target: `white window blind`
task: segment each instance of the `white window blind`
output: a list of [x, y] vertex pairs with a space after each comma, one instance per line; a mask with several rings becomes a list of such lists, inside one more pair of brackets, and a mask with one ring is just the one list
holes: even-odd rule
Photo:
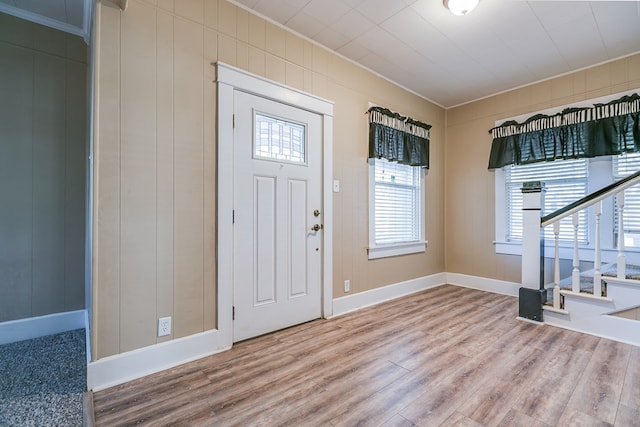
[[420, 168], [400, 164], [382, 159], [374, 159], [374, 197], [375, 245], [382, 245], [417, 241], [421, 240], [421, 189]]
[[[505, 197], [506, 241], [521, 241], [523, 232], [523, 195], [521, 191], [522, 183], [529, 181], [543, 181], [546, 187], [543, 215], [549, 214], [586, 195], [588, 187], [588, 166], [587, 159], [572, 159], [559, 161], [538, 163], [527, 165], [514, 165], [505, 167]], [[560, 240], [573, 241], [574, 230], [571, 217], [560, 221]], [[586, 212], [580, 211], [579, 218], [578, 241], [584, 244], [588, 243], [588, 222]], [[545, 239], [554, 240], [553, 227], [545, 227]]]
[[[640, 186], [634, 186], [625, 190], [624, 195], [624, 220], [625, 246], [634, 247], [640, 247]], [[612, 164], [613, 166], [613, 176], [614, 180], [618, 180], [630, 175], [640, 170], [640, 153], [629, 153], [618, 156], [614, 156]], [[614, 217], [614, 236], [617, 236], [619, 228], [618, 219], [618, 211], [616, 205]]]

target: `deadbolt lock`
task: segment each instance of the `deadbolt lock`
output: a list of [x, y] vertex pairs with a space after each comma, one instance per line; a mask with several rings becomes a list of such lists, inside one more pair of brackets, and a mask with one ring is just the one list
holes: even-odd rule
[[313, 212], [314, 217], [318, 217], [320, 215], [320, 211], [317, 209], [316, 208]]

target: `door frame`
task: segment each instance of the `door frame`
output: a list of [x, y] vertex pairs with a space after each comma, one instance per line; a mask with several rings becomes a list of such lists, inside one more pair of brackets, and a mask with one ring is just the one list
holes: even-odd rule
[[233, 147], [234, 137], [233, 121], [234, 107], [234, 91], [240, 91], [319, 114], [322, 122], [322, 203], [324, 231], [322, 235], [322, 255], [321, 306], [323, 319], [333, 315], [332, 277], [333, 273], [332, 262], [333, 251], [332, 242], [333, 218], [332, 168], [333, 102], [318, 97], [247, 72], [218, 61], [215, 65], [217, 88], [217, 211], [216, 225], [217, 239], [217, 328], [221, 335], [222, 344], [230, 347], [233, 343], [233, 320], [232, 315], [234, 286], [233, 267], [233, 249], [234, 151]]

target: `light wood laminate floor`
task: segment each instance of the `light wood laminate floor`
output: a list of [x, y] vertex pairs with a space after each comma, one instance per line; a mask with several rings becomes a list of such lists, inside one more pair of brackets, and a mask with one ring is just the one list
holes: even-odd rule
[[96, 393], [94, 397], [96, 424], [100, 426], [129, 425], [207, 425], [376, 426], [447, 425], [470, 426], [553, 426], [640, 425], [640, 348], [571, 331], [516, 320], [517, 298], [447, 285], [404, 297], [329, 320], [318, 320], [237, 344], [231, 350]]

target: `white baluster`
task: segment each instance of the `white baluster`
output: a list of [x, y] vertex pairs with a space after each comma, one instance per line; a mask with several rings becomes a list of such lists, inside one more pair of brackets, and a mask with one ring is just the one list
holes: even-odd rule
[[602, 211], [602, 204], [600, 200], [594, 205], [595, 223], [595, 250], [594, 267], [593, 288], [593, 292], [594, 296], [602, 297], [601, 280], [602, 275], [601, 272], [601, 254], [600, 223]]
[[560, 277], [560, 268], [559, 245], [559, 240], [560, 224], [558, 220], [553, 224], [554, 242], [555, 253], [554, 256], [554, 278], [553, 301], [553, 307], [556, 309], [560, 309], [560, 289], [559, 285]]
[[625, 278], [626, 272], [626, 260], [624, 244], [624, 224], [623, 220], [624, 206], [624, 190], [616, 194], [616, 202], [618, 209], [618, 237], [617, 244], [618, 248], [617, 261], [617, 278]]
[[572, 292], [580, 292], [580, 282], [579, 259], [578, 236], [579, 217], [579, 213], [575, 212], [572, 216], [573, 225], [574, 231], [574, 243], [573, 260], [572, 283]]

